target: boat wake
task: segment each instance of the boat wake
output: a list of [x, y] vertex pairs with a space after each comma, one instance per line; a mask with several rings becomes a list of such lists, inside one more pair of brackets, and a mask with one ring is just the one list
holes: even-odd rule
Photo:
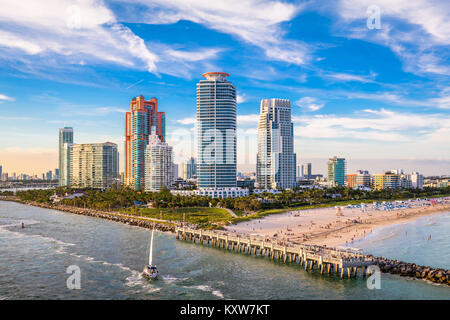
[[162, 276], [161, 279], [163, 279], [164, 282], [169, 284], [179, 281], [184, 281], [188, 279], [189, 279], [189, 277], [185, 277], [181, 278], [173, 277], [166, 275], [164, 276]]
[[195, 289], [206, 292], [209, 292], [215, 296], [221, 299], [225, 299], [223, 293], [218, 290], [214, 290], [214, 289], [207, 285], [199, 285], [195, 286], [185, 287], [188, 288]]
[[8, 228], [15, 227], [20, 228], [22, 227], [22, 223], [24, 223], [25, 227], [32, 225], [39, 224], [40, 222], [41, 221], [29, 220], [21, 220], [20, 222], [8, 224], [2, 225], [0, 225], [0, 228]]
[[155, 286], [149, 281], [142, 276], [142, 272], [136, 271], [137, 270], [132, 270], [132, 274], [125, 279], [126, 281], [125, 285], [129, 287], [138, 287], [142, 289], [138, 291], [143, 291], [147, 293], [151, 293], [160, 291], [162, 289], [160, 288]]

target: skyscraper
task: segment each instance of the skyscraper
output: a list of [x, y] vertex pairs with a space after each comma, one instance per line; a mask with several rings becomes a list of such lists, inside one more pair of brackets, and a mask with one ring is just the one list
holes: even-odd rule
[[158, 136], [153, 134], [149, 138], [149, 143], [146, 148], [145, 157], [145, 191], [158, 192], [164, 187], [171, 188], [173, 181], [173, 172], [174, 168], [172, 147], [167, 144], [168, 143], [161, 142]]
[[291, 188], [295, 186], [296, 178], [296, 156], [294, 152], [293, 141], [293, 124], [291, 121], [291, 112], [290, 101], [286, 99], [262, 99], [260, 109], [260, 115], [258, 127], [257, 175], [256, 179], [257, 187], [262, 189]]
[[200, 80], [197, 84], [197, 133], [198, 144], [197, 171], [199, 188], [223, 188], [236, 187], [236, 89], [234, 85], [225, 78], [230, 75], [223, 72], [210, 72], [202, 74], [206, 79]]
[[309, 179], [311, 178], [312, 174], [312, 165], [311, 163], [307, 163], [306, 166], [306, 178]]
[[165, 112], [158, 112], [158, 100], [154, 98], [147, 100], [141, 95], [131, 100], [130, 107], [130, 111], [126, 113], [125, 118], [125, 183], [129, 186], [138, 190], [144, 188], [145, 184], [145, 150], [151, 134], [156, 134], [163, 143], [165, 140]]
[[119, 166], [118, 161], [118, 149], [116, 144], [109, 142], [104, 143], [80, 144], [74, 144], [70, 146], [70, 175], [69, 184], [71, 187], [86, 188], [106, 188], [111, 186], [118, 177]]
[[346, 163], [345, 158], [339, 158], [335, 157], [329, 159], [328, 164], [328, 181], [331, 187], [332, 186], [341, 186], [345, 185], [346, 175]]
[[298, 178], [302, 178], [304, 174], [304, 166], [302, 165], [297, 165], [297, 170], [296, 177]]
[[196, 166], [197, 167], [196, 159], [194, 157], [190, 157], [186, 162], [183, 162], [181, 166], [182, 166], [181, 171], [182, 172], [181, 177], [185, 180], [187, 180], [193, 178], [196, 174], [197, 170]]
[[2, 172], [2, 167], [0, 164], [0, 178], [1, 180]]
[[69, 145], [73, 143], [73, 127], [64, 127], [59, 130], [59, 186], [68, 186], [69, 172], [68, 173], [69, 167], [68, 154], [67, 149]]

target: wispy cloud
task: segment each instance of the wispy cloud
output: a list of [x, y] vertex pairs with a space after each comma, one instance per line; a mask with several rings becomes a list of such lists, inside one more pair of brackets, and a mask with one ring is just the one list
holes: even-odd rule
[[[428, 1], [418, 0], [412, 0], [408, 1], [400, 0], [361, 0], [356, 2], [351, 0], [340, 0], [332, 10], [337, 12], [340, 18], [337, 29], [340, 35], [348, 37], [362, 39], [389, 47], [403, 62], [405, 71], [420, 74], [450, 75], [450, 69], [445, 62], [448, 57], [448, 45], [450, 45], [450, 24], [449, 13], [450, 7], [447, 0], [432, 0]], [[366, 19], [366, 9], [371, 5], [377, 5], [381, 12], [381, 30], [370, 30], [360, 23]]]
[[10, 0], [3, 0], [0, 15], [3, 29], [0, 38], [0, 46], [4, 48], [16, 49], [30, 55], [34, 55], [38, 58], [45, 59], [50, 55], [56, 59], [63, 59], [71, 58], [83, 63], [90, 62], [108, 62], [130, 67], [143, 68], [152, 73], [156, 70], [157, 56], [147, 48], [143, 39], [137, 36], [128, 28], [118, 23], [112, 11], [99, 1], [89, 0], [75, 2], [68, 0], [46, 0], [28, 3]]
[[319, 103], [316, 98], [306, 96], [294, 102], [295, 105], [301, 107], [303, 110], [312, 112], [317, 111], [324, 107], [325, 104], [323, 103]]
[[181, 50], [167, 49], [165, 52], [174, 59], [177, 60], [185, 61], [189, 62], [207, 60], [207, 59], [216, 58], [219, 53], [224, 50], [217, 48], [204, 48], [194, 51], [185, 51]]
[[256, 125], [258, 122], [259, 118], [259, 114], [248, 114], [246, 115], [237, 115], [237, 122], [238, 126], [245, 126], [250, 124], [251, 125]]
[[[378, 110], [374, 109], [366, 109], [356, 114], [347, 116], [339, 116], [331, 114], [326, 114], [310, 116], [296, 116], [292, 118], [295, 123], [295, 136], [318, 139], [350, 139], [365, 140], [388, 141], [398, 143], [422, 139], [428, 139], [432, 136], [435, 141], [438, 136], [442, 139], [448, 141], [450, 137], [443, 137], [440, 133], [447, 132], [450, 128], [450, 117], [446, 114], [425, 114], [403, 113], [396, 112], [382, 108]], [[433, 122], [433, 127], [428, 126]]]
[[245, 94], [237, 94], [236, 100], [238, 100], [235, 102], [240, 103], [242, 103], [248, 100], [247, 99], [247, 98]]
[[8, 101], [14, 101], [15, 99], [6, 95], [2, 94], [0, 94], [0, 103]]
[[440, 97], [430, 99], [431, 104], [435, 105], [437, 108], [444, 109], [450, 109], [450, 87], [447, 87], [441, 92]]
[[257, 0], [239, 1], [241, 0], [217, 1], [189, 0], [155, 0], [151, 2], [143, 0], [121, 0], [128, 5], [136, 5], [143, 12], [138, 16], [122, 11], [120, 18], [128, 21], [155, 24], [164, 24], [173, 23], [183, 20], [187, 20], [204, 25], [208, 28], [232, 35], [245, 42], [256, 46], [264, 50], [265, 54], [269, 59], [287, 62], [298, 65], [304, 65], [310, 57], [310, 50], [306, 44], [299, 41], [289, 40], [283, 37], [285, 31], [281, 24], [289, 21], [305, 8], [305, 3], [290, 3], [274, 0], [263, 1]]
[[127, 111], [126, 109], [114, 107], [100, 107], [94, 109], [94, 112], [96, 115], [101, 114], [119, 113], [126, 113]]
[[185, 118], [176, 120], [177, 123], [184, 125], [194, 125], [196, 122], [196, 118], [194, 117], [187, 117], [189, 118]]
[[375, 79], [377, 75], [374, 73], [369, 74], [371, 75], [360, 75], [344, 73], [324, 73], [322, 76], [325, 78], [336, 81], [349, 82], [356, 82], [367, 83], [374, 82]]

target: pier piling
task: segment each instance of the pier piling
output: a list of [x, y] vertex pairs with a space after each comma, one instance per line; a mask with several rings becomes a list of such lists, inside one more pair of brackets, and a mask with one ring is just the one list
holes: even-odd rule
[[280, 245], [272, 241], [236, 235], [223, 232], [203, 230], [197, 230], [184, 227], [175, 229], [177, 240], [191, 240], [192, 243], [206, 244], [212, 247], [220, 248], [250, 255], [258, 255], [274, 260], [282, 261], [284, 263], [294, 263], [298, 262], [299, 267], [304, 267], [305, 271], [314, 270], [316, 265], [318, 272], [322, 275], [326, 273], [328, 275], [334, 274], [339, 275], [342, 280], [346, 272], [348, 278], [357, 277], [359, 267], [364, 278], [369, 272], [367, 267], [374, 264], [373, 259], [352, 250], [339, 249], [310, 245]]

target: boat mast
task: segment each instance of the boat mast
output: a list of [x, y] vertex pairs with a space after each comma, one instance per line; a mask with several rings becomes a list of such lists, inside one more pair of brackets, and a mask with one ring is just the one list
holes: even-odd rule
[[151, 240], [150, 246], [149, 259], [149, 264], [151, 267], [152, 263], [152, 257], [153, 241], [154, 229], [152, 229]]

